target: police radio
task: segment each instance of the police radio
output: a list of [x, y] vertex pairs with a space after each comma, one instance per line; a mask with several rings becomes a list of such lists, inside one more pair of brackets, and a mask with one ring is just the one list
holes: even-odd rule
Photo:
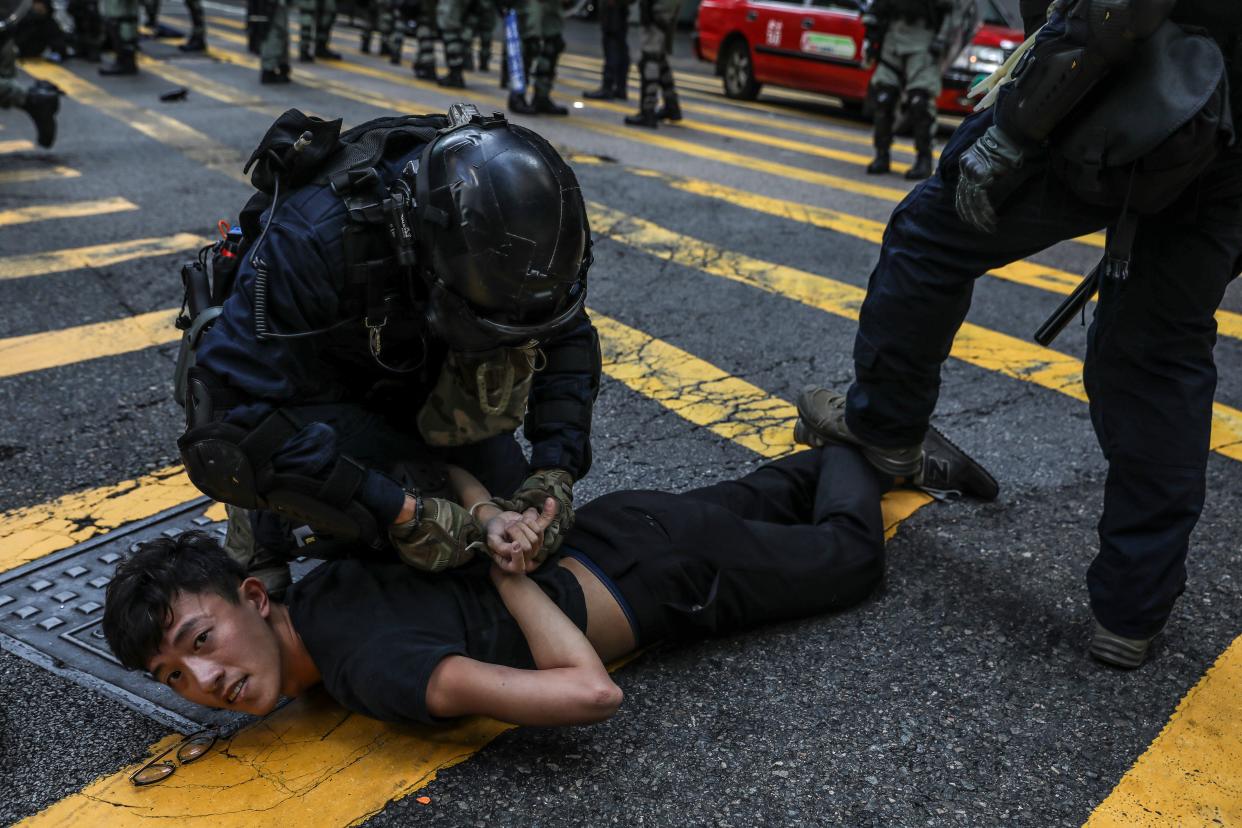
[[223, 220], [217, 224], [222, 239], [200, 249], [197, 259], [182, 266], [181, 275], [184, 292], [181, 310], [175, 322], [176, 327], [183, 332], [176, 363], [174, 383], [174, 397], [179, 405], [185, 406], [188, 375], [195, 362], [195, 353], [203, 335], [211, 326], [223, 310], [223, 302], [232, 290], [234, 280], [241, 260], [243, 237], [242, 229]]

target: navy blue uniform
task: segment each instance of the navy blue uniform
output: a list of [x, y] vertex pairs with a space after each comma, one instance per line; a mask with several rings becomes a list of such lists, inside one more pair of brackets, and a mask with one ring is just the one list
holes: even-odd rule
[[[1221, 154], [1168, 210], [1141, 220], [1126, 282], [1104, 281], [1089, 334], [1084, 377], [1093, 425], [1109, 466], [1099, 530], [1100, 548], [1087, 577], [1094, 616], [1109, 630], [1126, 637], [1147, 638], [1160, 631], [1184, 585], [1188, 540], [1203, 506], [1216, 376], [1213, 353], [1216, 336], [1215, 312], [1229, 283], [1242, 268], [1242, 151], [1236, 146]], [[1091, 206], [1078, 198], [1051, 174], [1027, 182], [1003, 204], [995, 234], [982, 233], [961, 220], [953, 207], [961, 154], [992, 124], [994, 109], [967, 118], [946, 146], [936, 175], [913, 190], [892, 214], [861, 312], [854, 352], [856, 379], [848, 394], [846, 422], [859, 439], [888, 448], [921, 442], [939, 394], [940, 370], [969, 308], [974, 282], [980, 275], [1067, 239], [1100, 230], [1116, 219], [1117, 209]], [[1242, 31], [1242, 8], [1230, 3], [1229, 31]], [[1192, 2], [1174, 12], [1176, 21], [1196, 23]], [[1235, 59], [1230, 66], [1231, 87], [1242, 86], [1242, 74]], [[1236, 36], [1223, 38], [1227, 57], [1237, 57]]]
[[[473, 472], [496, 494], [509, 495], [532, 469], [561, 468], [580, 479], [590, 467], [589, 415], [599, 383], [598, 338], [585, 311], [571, 328], [541, 344], [550, 369], [534, 374], [524, 431], [533, 448], [529, 465], [513, 435], [505, 433], [471, 445], [447, 449], [429, 448], [419, 435], [414, 420], [435, 383], [447, 353], [446, 345], [425, 335], [417, 293], [384, 329], [382, 357], [391, 365], [418, 365], [406, 374], [384, 368], [371, 356], [359, 287], [347, 284], [343, 233], [348, 221], [344, 203], [329, 187], [309, 185], [282, 197], [264, 239], [247, 253], [221, 316], [204, 336], [197, 353], [197, 365], [226, 388], [226, 422], [250, 429], [279, 407], [302, 428], [273, 458], [277, 470], [323, 478], [342, 453], [370, 468], [357, 496], [383, 526], [393, 522], [405, 498], [401, 486], [384, 472], [400, 461], [434, 458], [456, 463]], [[284, 334], [334, 327], [319, 335], [293, 339], [258, 338], [255, 327], [256, 256], [268, 271], [266, 304], [269, 330]], [[419, 150], [378, 164], [381, 177], [390, 181]], [[574, 359], [557, 359], [567, 350], [577, 352]]]

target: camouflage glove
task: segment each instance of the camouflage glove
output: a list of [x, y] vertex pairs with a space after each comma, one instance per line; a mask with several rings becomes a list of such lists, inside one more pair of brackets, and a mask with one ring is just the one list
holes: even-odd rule
[[519, 487], [512, 500], [494, 498], [493, 503], [503, 510], [521, 513], [530, 507], [541, 513], [544, 503], [548, 496], [556, 500], [558, 507], [556, 515], [544, 533], [542, 548], [533, 560], [539, 564], [549, 555], [558, 550], [565, 536], [573, 526], [574, 518], [572, 488], [574, 480], [568, 472], [558, 469], [548, 469], [534, 472]]
[[415, 568], [431, 572], [437, 572], [463, 565], [472, 559], [476, 550], [486, 548], [486, 538], [483, 530], [465, 508], [449, 500], [438, 498], [428, 498], [421, 501], [413, 520], [389, 527], [389, 536], [402, 561]]

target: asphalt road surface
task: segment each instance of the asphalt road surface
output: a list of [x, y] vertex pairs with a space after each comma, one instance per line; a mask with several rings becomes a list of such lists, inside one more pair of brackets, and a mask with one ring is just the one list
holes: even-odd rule
[[[221, 752], [148, 793], [129, 790], [122, 774], [171, 734], [166, 725], [0, 650], [0, 821], [58, 824], [149, 822], [215, 825], [911, 825], [1242, 824], [1242, 736], [1219, 706], [1221, 680], [1238, 684], [1237, 647], [1204, 679], [1237, 635], [1242, 599], [1236, 540], [1242, 533], [1242, 451], [1225, 439], [1209, 464], [1209, 501], [1193, 541], [1189, 585], [1150, 663], [1132, 675], [1101, 668], [1083, 655], [1090, 619], [1084, 584], [1105, 473], [1078, 383], [1084, 329], [1072, 324], [1050, 352], [1028, 343], [1030, 333], [1101, 250], [1089, 240], [1064, 244], [978, 284], [971, 316], [981, 349], [948, 362], [937, 423], [1003, 482], [996, 504], [932, 503], [906, 518], [889, 544], [887, 582], [870, 600], [850, 611], [700, 645], [654, 648], [615, 672], [627, 700], [613, 720], [589, 728], [507, 730], [477, 721], [444, 734], [375, 726], [316, 700], [244, 729]], [[468, 74], [470, 90], [454, 96], [356, 49], [355, 30], [337, 28], [344, 63], [294, 64], [294, 86], [261, 87], [234, 8], [209, 7], [211, 56], [182, 56], [171, 41], [144, 41], [140, 77], [101, 80], [92, 65], [29, 63], [24, 70], [66, 88], [56, 148], [39, 151], [24, 113], [0, 112], [0, 548], [0, 572], [116, 528], [193, 494], [172, 471], [183, 414], [170, 398], [181, 260], [249, 197], [239, 168], [273, 118], [291, 105], [352, 124], [393, 111], [438, 112], [458, 98], [501, 109], [495, 74]], [[651, 133], [621, 126], [628, 105], [575, 104], [598, 82], [598, 29], [574, 20], [555, 97], [575, 107], [568, 118], [521, 118], [571, 156], [592, 209], [597, 240], [589, 303], [603, 333], [609, 366], [595, 415], [595, 469], [578, 487], [579, 499], [622, 487], [680, 489], [739, 474], [790, 448], [788, 403], [808, 380], [843, 387], [850, 380], [854, 315], [888, 215], [910, 185], [898, 175], [868, 178], [869, 129], [821, 99], [767, 90], [756, 104], [729, 101], [683, 39], [675, 63], [687, 120]], [[1242, 296], [1232, 290], [1221, 314], [1219, 418], [1242, 424], [1241, 324]], [[191, 90], [183, 102], [161, 103], [159, 95], [181, 85]], [[181, 4], [170, 4], [166, 21], [184, 26]], [[780, 427], [755, 425], [767, 410]], [[1203, 679], [1181, 713], [1174, 708]]]

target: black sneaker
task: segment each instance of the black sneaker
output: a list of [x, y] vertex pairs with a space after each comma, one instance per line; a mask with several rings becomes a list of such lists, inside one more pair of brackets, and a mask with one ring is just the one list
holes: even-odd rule
[[996, 481], [984, 468], [956, 446], [934, 427], [929, 427], [923, 446], [923, 463], [921, 471], [912, 478], [912, 484], [940, 499], [954, 499], [964, 496], [984, 501], [994, 501], [1000, 492]]

